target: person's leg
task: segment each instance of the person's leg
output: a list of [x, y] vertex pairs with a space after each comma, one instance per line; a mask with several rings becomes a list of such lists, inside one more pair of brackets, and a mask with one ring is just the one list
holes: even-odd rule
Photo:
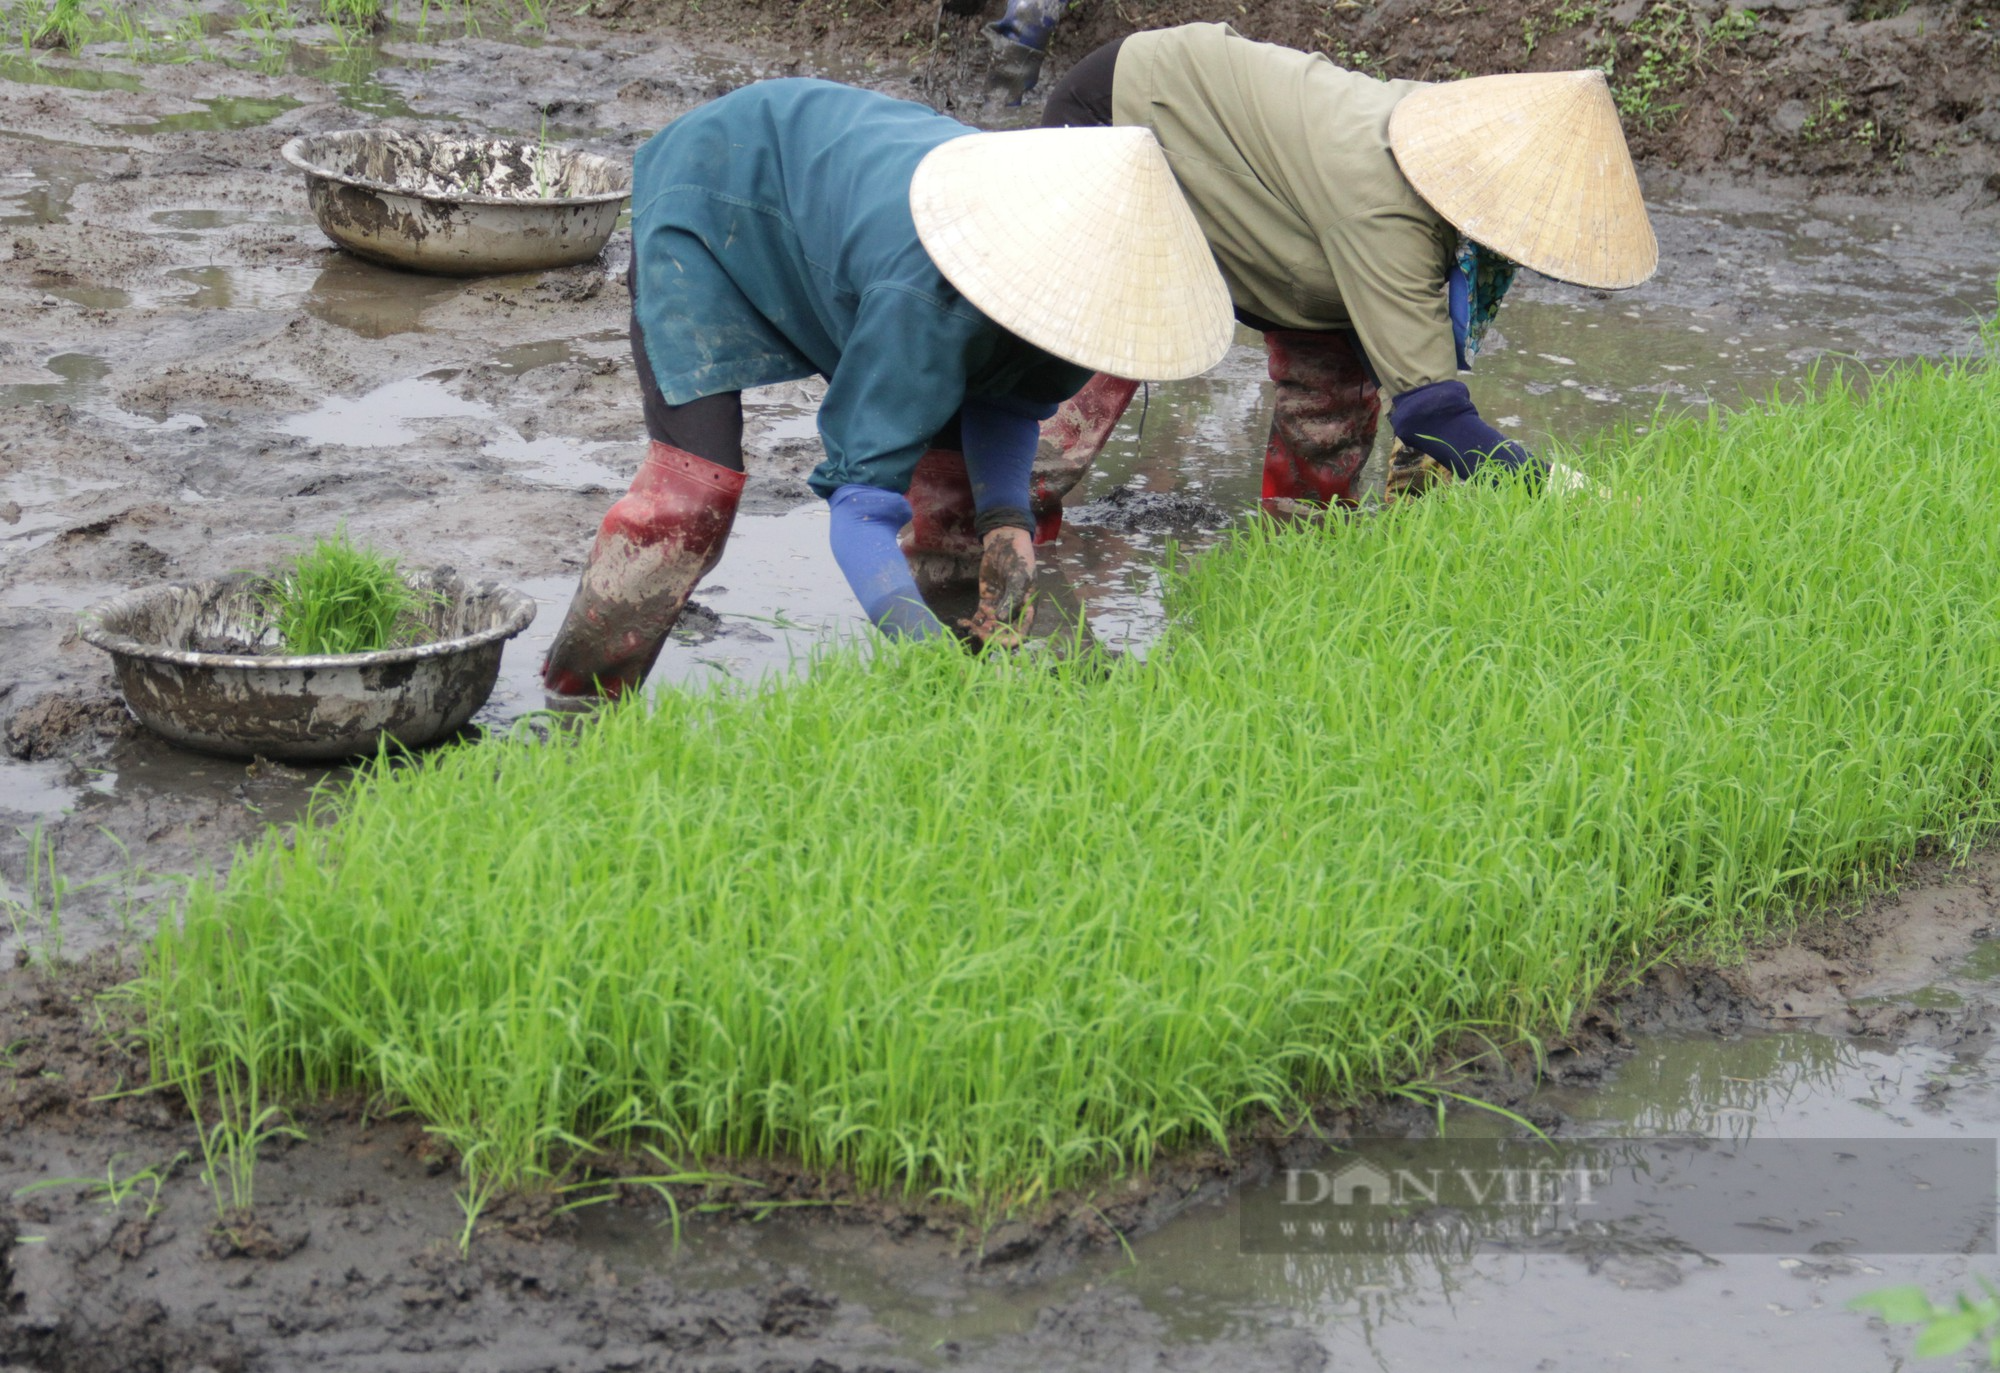
[[1069, 6], [1071, 0], [1008, 0], [1005, 16], [982, 29], [993, 50], [987, 81], [987, 96], [1000, 95], [1007, 106], [1019, 106], [1026, 91], [1034, 87], [1053, 32]]
[[1042, 425], [1040, 442], [1033, 471], [1033, 513], [1036, 519], [1036, 543], [1050, 542], [1060, 535], [1063, 497], [1080, 482], [1103, 449], [1138, 388], [1138, 382], [1100, 373], [1093, 376], [1075, 396], [1059, 405], [1056, 414]]
[[1344, 331], [1271, 330], [1265, 332], [1270, 376], [1275, 385], [1275, 408], [1264, 468], [1262, 494], [1266, 500], [1298, 500], [1320, 505], [1357, 505], [1360, 474], [1369, 456], [1380, 414], [1378, 389], [1351, 334]]
[[[629, 342], [641, 391], [642, 409], [648, 437], [652, 442], [666, 444], [738, 473], [744, 470], [741, 445], [742, 425], [741, 392], [726, 392], [700, 398], [680, 406], [669, 405], [664, 399], [648, 356], [636, 310], [636, 305], [629, 322]], [[628, 289], [635, 289], [628, 271]]]
[[1043, 127], [1085, 127], [1108, 126], [1112, 123], [1113, 80], [1118, 52], [1125, 40], [1121, 37], [1098, 47], [1074, 64], [1052, 88], [1047, 98], [1041, 123]]
[[604, 518], [570, 609], [543, 665], [545, 687], [562, 695], [619, 694], [640, 684], [649, 673], [696, 583], [716, 566], [729, 535], [743, 486], [741, 393], [720, 393], [677, 406], [667, 404], [658, 386], [635, 315], [630, 332], [649, 440], [648, 453], [627, 494], [614, 504]]

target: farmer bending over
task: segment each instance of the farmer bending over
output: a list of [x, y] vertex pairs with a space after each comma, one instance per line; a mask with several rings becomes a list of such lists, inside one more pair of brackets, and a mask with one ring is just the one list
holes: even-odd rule
[[[1391, 395], [1393, 431], [1424, 469], [1466, 477], [1482, 467], [1515, 469], [1531, 463], [1529, 452], [1485, 423], [1461, 380], [1519, 265], [1579, 285], [1615, 290], [1643, 282], [1657, 266], [1657, 246], [1604, 77], [1596, 71], [1489, 76], [1442, 84], [1379, 80], [1340, 68], [1324, 57], [1246, 40], [1223, 24], [1195, 24], [1131, 35], [1084, 56], [1049, 92], [1044, 124], [1144, 126], [1156, 134], [1220, 265], [1241, 322], [1263, 332], [1277, 402], [1262, 475], [1265, 498], [1351, 504], [1377, 428], [1380, 389]], [[1045, 533], [1060, 523], [1058, 497], [1083, 475], [1136, 386], [1101, 374], [1054, 421], [1035, 477]], [[1391, 489], [1414, 474], [1399, 464]]]
[[1222, 357], [1232, 333], [1226, 289], [1153, 138], [1143, 130], [1032, 130], [984, 135], [922, 106], [818, 80], [780, 80], [745, 87], [690, 113], [650, 140], [634, 158], [632, 338], [651, 449], [630, 490], [605, 516], [573, 603], [544, 666], [545, 685], [560, 694], [619, 693], [643, 681], [696, 582], [718, 563], [743, 487], [741, 390], [820, 373], [829, 383], [817, 420], [826, 455], [809, 482], [830, 503], [832, 551], [873, 624], [889, 635], [926, 638], [947, 632], [920, 599], [896, 537], [913, 512], [905, 494], [921, 457], [966, 499], [916, 512], [931, 541], [967, 540], [980, 551], [979, 608], [966, 624], [976, 642], [1013, 641], [1031, 613], [1030, 473], [1041, 423], [1096, 370], [1166, 379], [1200, 373]]

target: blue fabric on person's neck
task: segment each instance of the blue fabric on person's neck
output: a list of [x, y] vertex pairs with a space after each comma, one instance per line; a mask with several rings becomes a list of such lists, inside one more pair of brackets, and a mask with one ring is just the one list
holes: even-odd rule
[[1519, 272], [1518, 263], [1468, 240], [1463, 244], [1447, 280], [1448, 306], [1459, 370], [1468, 372], [1500, 305]]

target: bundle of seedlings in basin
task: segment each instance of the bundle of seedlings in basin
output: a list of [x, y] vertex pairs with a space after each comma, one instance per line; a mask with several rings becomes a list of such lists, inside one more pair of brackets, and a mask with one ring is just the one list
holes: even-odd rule
[[408, 585], [394, 557], [352, 544], [343, 528], [319, 540], [271, 578], [263, 602], [264, 615], [277, 634], [281, 652], [292, 655], [363, 653], [414, 645], [433, 636], [423, 616], [429, 600]]

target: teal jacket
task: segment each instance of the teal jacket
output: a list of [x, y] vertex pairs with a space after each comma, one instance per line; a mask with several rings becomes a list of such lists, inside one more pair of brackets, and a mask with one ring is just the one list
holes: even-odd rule
[[1090, 375], [1005, 331], [965, 300], [934, 266], [918, 239], [908, 202], [915, 166], [934, 146], [975, 131], [924, 106], [820, 80], [789, 79], [754, 84], [710, 102], [665, 128], [636, 154], [632, 218], [638, 318], [660, 389], [669, 404], [820, 373], [830, 383], [818, 417], [826, 458], [810, 479], [821, 496], [852, 483], [904, 493], [917, 459], [969, 395], [1052, 406], [1078, 391]]

